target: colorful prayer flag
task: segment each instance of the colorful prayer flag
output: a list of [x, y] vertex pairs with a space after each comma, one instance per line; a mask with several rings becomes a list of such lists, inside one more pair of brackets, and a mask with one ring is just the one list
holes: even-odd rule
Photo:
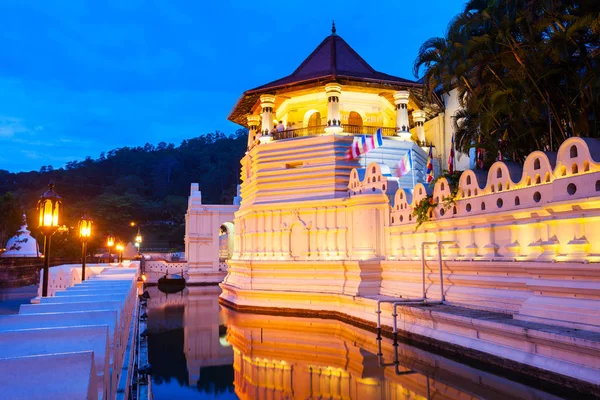
[[455, 156], [454, 147], [454, 135], [453, 133], [451, 141], [451, 145], [450, 152], [448, 160], [448, 172], [451, 174], [453, 174], [454, 170], [454, 160]]
[[[479, 146], [478, 145], [476, 152], [476, 164], [479, 169], [483, 169], [484, 164], [483, 157], [483, 148], [482, 148]], [[481, 135], [479, 135], [478, 140], [478, 144], [481, 145]]]
[[371, 135], [367, 137], [367, 135], [363, 135], [359, 137], [354, 137], [351, 147], [347, 150], [345, 158], [348, 160], [352, 160], [357, 158], [369, 151], [382, 146], [383, 145], [382, 134], [382, 130], [383, 129], [379, 128], [375, 135]]
[[428, 156], [427, 165], [427, 169], [426, 176], [427, 174], [426, 180], [427, 184], [432, 182], [434, 178], [433, 163], [432, 144], [430, 144], [429, 152]]
[[412, 150], [409, 150], [400, 160], [397, 165], [397, 173], [398, 177], [401, 177], [405, 175], [412, 170], [413, 165], [412, 164]]

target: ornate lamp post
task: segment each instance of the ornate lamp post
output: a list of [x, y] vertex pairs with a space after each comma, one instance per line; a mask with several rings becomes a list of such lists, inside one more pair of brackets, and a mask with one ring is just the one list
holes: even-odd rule
[[119, 241], [116, 245], [116, 250], [118, 254], [118, 262], [121, 263], [123, 262], [123, 255], [124, 247], [123, 243]]
[[114, 245], [115, 243], [115, 239], [113, 235], [111, 234], [109, 234], [107, 238], [108, 256], [108, 262], [110, 266], [111, 260], [111, 249]]
[[139, 224], [138, 227], [138, 231], [136, 237], [135, 236], [135, 241], [138, 252], [138, 256], [140, 255], [140, 251], [142, 240], [142, 236], [141, 234]]
[[91, 235], [92, 225], [92, 219], [87, 216], [87, 211], [85, 211], [79, 222], [79, 235], [82, 242], [82, 280], [83, 282], [85, 279], [86, 255], [87, 251], [87, 243]]
[[48, 190], [42, 195], [38, 201], [39, 227], [45, 237], [44, 254], [43, 284], [42, 291], [42, 297], [47, 297], [48, 291], [49, 269], [50, 252], [51, 236], [55, 233], [59, 226], [59, 218], [62, 205], [62, 199], [54, 190], [54, 183], [51, 181], [48, 186]]

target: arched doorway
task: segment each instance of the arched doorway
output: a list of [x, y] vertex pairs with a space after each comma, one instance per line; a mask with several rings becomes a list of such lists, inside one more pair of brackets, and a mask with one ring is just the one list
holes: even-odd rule
[[321, 123], [321, 119], [320, 112], [317, 111], [312, 114], [311, 115], [308, 121], [308, 134], [316, 134], [321, 133], [319, 127]]
[[352, 111], [349, 113], [348, 120], [348, 124], [345, 128], [349, 133], [353, 133], [358, 134], [362, 133], [362, 131], [363, 121], [361, 116], [358, 112]]
[[233, 223], [229, 222], [225, 222], [220, 226], [219, 233], [219, 270], [226, 270], [226, 261], [232, 257], [234, 244], [234, 235], [235, 235]]

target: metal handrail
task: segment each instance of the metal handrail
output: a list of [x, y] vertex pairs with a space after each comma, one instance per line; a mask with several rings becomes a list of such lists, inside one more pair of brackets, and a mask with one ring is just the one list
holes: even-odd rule
[[[323, 134], [325, 131], [326, 125], [317, 125], [319, 126], [314, 126], [291, 129], [287, 129], [280, 131], [273, 130], [271, 134], [274, 140], [290, 139], [307, 136]], [[353, 135], [375, 134], [381, 127], [383, 136], [395, 136], [396, 132], [396, 127], [386, 127], [366, 125], [356, 125], [342, 124], [343, 133]]]
[[[422, 284], [422, 297], [410, 299], [380, 300], [377, 301], [377, 326], [378, 338], [380, 338], [381, 328], [381, 303], [392, 303], [393, 330], [393, 334], [397, 334], [397, 307], [401, 306], [431, 304], [429, 305], [442, 304], [445, 302], [445, 296], [443, 282], [443, 269], [442, 246], [444, 244], [452, 244], [457, 242], [449, 239], [444, 241], [430, 242], [422, 242], [421, 247]], [[433, 302], [427, 301], [427, 293], [425, 279], [425, 245], [437, 245], [438, 249], [438, 256], [440, 280], [440, 296], [441, 300]]]

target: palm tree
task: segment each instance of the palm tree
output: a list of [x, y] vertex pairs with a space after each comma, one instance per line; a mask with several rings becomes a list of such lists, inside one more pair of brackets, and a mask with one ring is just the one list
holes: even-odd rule
[[475, 145], [488, 149], [487, 165], [494, 161], [494, 155], [500, 152], [508, 159], [520, 161], [533, 150], [555, 150], [562, 141], [573, 135], [600, 137], [600, 57], [600, 2], [588, 0], [471, 0], [465, 5], [464, 11], [452, 20], [444, 38], [433, 38], [424, 43], [414, 64], [414, 72], [417, 77], [422, 69], [425, 95], [431, 96], [434, 91], [448, 92], [456, 88], [462, 110], [454, 116], [457, 148], [464, 152]]

